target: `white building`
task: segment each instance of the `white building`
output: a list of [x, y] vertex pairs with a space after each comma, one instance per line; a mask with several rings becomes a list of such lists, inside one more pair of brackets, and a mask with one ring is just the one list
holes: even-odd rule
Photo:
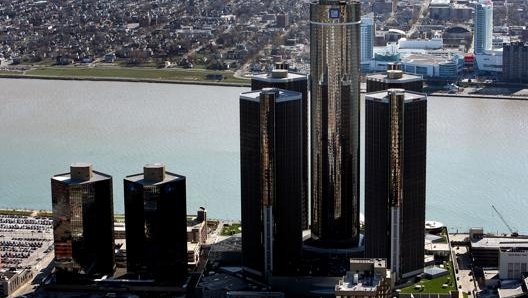
[[399, 38], [398, 43], [399, 49], [442, 49], [443, 47], [443, 39], [439, 33], [432, 38], [430, 39], [415, 39]]
[[503, 52], [501, 48], [496, 50], [489, 50], [479, 54], [475, 54], [475, 58], [476, 66], [479, 71], [496, 72], [502, 72], [502, 64], [503, 66], [502, 56]]
[[360, 63], [366, 62], [371, 60], [373, 56], [373, 52], [375, 32], [375, 26], [372, 15], [368, 15], [370, 16], [365, 16], [361, 17], [360, 36]]
[[474, 41], [474, 53], [477, 54], [483, 53], [484, 51], [492, 49], [493, 18], [493, 4], [491, 0], [481, 0], [475, 5], [474, 22], [474, 31], [473, 35]]
[[524, 272], [528, 272], [528, 251], [524, 249], [510, 249], [508, 250], [501, 250], [499, 254], [499, 279], [521, 279]]

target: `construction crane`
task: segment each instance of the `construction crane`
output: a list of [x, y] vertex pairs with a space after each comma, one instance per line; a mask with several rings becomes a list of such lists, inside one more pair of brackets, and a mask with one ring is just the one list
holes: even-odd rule
[[494, 206], [495, 205], [491, 205], [491, 206], [494, 210], [505, 225], [506, 225], [510, 232], [512, 237], [516, 237], [518, 236], [518, 232], [514, 231], [511, 227], [506, 221], [502, 215]]

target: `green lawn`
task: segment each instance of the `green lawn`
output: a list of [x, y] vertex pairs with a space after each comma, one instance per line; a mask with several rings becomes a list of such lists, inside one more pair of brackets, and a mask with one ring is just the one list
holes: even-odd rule
[[241, 225], [239, 224], [230, 224], [228, 225], [224, 225], [223, 229], [222, 230], [221, 235], [226, 236], [228, 236], [236, 234], [241, 232], [241, 228], [240, 230]]
[[206, 81], [207, 74], [222, 74], [226, 78], [220, 82], [224, 83], [243, 84], [248, 85], [250, 80], [235, 78], [232, 71], [216, 71], [201, 69], [182, 69], [178, 68], [164, 69], [159, 69], [151, 67], [100, 67], [68, 66], [66, 67], [54, 66], [52, 67], [40, 67], [26, 72], [27, 75], [36, 76], [78, 77], [81, 78], [91, 78], [89, 77], [104, 78], [140, 79], [168, 81], [208, 82], [213, 83], [217, 81]]
[[[452, 262], [449, 262], [448, 268], [447, 268], [450, 272], [450, 274], [435, 278], [430, 280], [428, 279], [423, 279], [419, 282], [410, 286], [401, 289], [401, 293], [435, 293], [435, 294], [439, 293], [441, 294], [456, 290], [454, 270], [453, 272], [452, 267]], [[421, 285], [424, 286], [420, 289], [415, 289], [415, 285]], [[447, 284], [448, 286], [444, 288], [442, 284]]]

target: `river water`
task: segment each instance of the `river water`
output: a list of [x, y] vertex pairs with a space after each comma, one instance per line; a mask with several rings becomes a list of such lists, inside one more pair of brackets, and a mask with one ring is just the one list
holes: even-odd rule
[[[144, 164], [158, 162], [165, 164], [167, 170], [187, 177], [187, 211], [192, 214], [201, 206], [208, 208], [209, 217], [236, 220], [240, 218], [239, 125], [238, 96], [250, 88], [148, 83], [75, 81], [21, 79], [0, 79], [0, 208], [22, 208], [51, 210], [50, 178], [54, 175], [68, 172], [72, 162], [91, 162], [93, 169], [113, 176], [114, 206], [116, 212], [123, 213], [123, 177], [142, 172]], [[528, 221], [524, 221], [528, 208], [528, 101], [516, 100], [469, 98], [428, 97], [427, 219], [441, 221], [452, 231], [463, 231], [474, 226], [483, 227], [490, 232], [508, 232], [508, 228], [491, 206], [496, 206], [512, 229], [528, 234]]]

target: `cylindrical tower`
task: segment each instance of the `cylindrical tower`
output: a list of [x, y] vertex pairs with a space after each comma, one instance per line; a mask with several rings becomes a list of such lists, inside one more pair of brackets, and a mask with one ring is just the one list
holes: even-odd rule
[[311, 141], [312, 237], [324, 244], [336, 247], [351, 247], [357, 244], [359, 236], [359, 159], [360, 121], [359, 72], [360, 38], [360, 2], [354, 1], [319, 0], [311, 4], [310, 28], [311, 40]]

